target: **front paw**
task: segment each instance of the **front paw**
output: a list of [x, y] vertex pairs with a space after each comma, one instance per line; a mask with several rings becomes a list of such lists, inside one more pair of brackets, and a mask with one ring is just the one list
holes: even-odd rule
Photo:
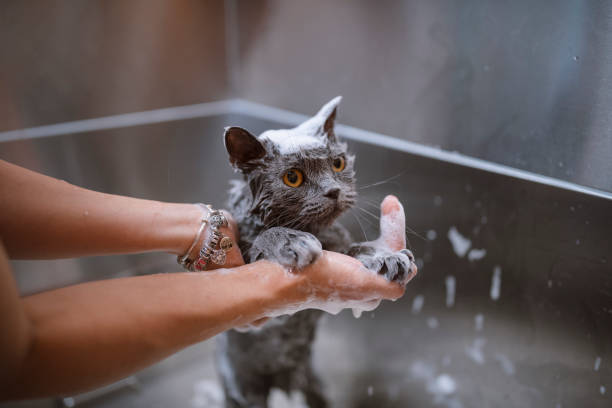
[[262, 259], [265, 259], [276, 262], [286, 267], [301, 269], [315, 262], [322, 253], [322, 246], [318, 239], [313, 235], [309, 233], [281, 227], [275, 227], [262, 232], [255, 240], [249, 251], [249, 257], [252, 262]]
[[411, 251], [407, 249], [403, 249], [397, 252], [393, 252], [367, 245], [358, 245], [353, 247], [349, 250], [349, 254], [363, 263], [365, 267], [376, 272], [392, 282], [397, 282], [403, 284], [407, 283], [416, 273], [416, 266], [414, 262], [414, 257]]

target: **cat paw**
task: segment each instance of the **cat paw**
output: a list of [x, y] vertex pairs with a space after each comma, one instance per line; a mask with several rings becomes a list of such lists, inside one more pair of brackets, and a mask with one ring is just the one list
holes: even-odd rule
[[363, 263], [365, 267], [383, 276], [388, 280], [392, 282], [397, 282], [403, 284], [407, 283], [416, 273], [415, 259], [411, 251], [406, 248], [396, 252], [392, 252], [373, 247], [360, 245], [352, 248], [349, 254]]
[[322, 246], [319, 240], [313, 235], [309, 233], [281, 227], [275, 227], [262, 232], [255, 240], [249, 251], [249, 257], [251, 262], [264, 259], [276, 262], [286, 267], [301, 269], [315, 262], [322, 253]]

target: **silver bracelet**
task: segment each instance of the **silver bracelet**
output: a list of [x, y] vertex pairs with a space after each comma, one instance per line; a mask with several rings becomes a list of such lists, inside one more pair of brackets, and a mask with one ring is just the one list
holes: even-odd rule
[[[212, 209], [211, 205], [207, 205], [208, 215], [206, 223], [209, 227], [209, 233], [197, 256], [194, 260], [187, 259], [184, 265], [189, 271], [204, 271], [211, 262], [218, 265], [224, 265], [226, 261], [226, 253], [233, 248], [234, 244], [230, 236], [223, 235], [219, 228], [228, 227], [228, 221], [221, 211]], [[202, 206], [204, 204], [197, 204]]]
[[183, 256], [179, 255], [177, 258], [177, 262], [183, 267], [187, 268], [187, 265], [191, 263], [189, 257], [192, 252], [197, 244], [200, 240], [202, 234], [208, 221], [209, 216], [211, 212], [210, 207], [200, 203], [195, 204], [202, 208], [207, 210], [203, 216], [201, 220], [201, 224], [199, 229], [191, 245], [187, 250]]

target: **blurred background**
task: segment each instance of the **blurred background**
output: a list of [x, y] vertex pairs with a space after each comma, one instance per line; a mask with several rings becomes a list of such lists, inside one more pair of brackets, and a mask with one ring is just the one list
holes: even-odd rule
[[[612, 143], [610, 110], [612, 106], [612, 4], [605, 1], [497, 1], [201, 0], [59, 1], [23, 2], [10, 0], [0, 3], [0, 158], [96, 190], [160, 200], [205, 201], [221, 206], [231, 173], [221, 140], [223, 126], [239, 124], [257, 133], [271, 127], [292, 127], [337, 94], [345, 96], [339, 110], [340, 133], [357, 155], [357, 175], [362, 201], [344, 220], [358, 239], [376, 236], [378, 203], [385, 194], [398, 194], [406, 209], [410, 243], [421, 268], [402, 301], [384, 305], [356, 321], [347, 311], [324, 320], [316, 342], [315, 361], [334, 407], [526, 407], [610, 406], [612, 401]], [[216, 406], [219, 392], [211, 357], [213, 345], [207, 342], [182, 352], [113, 388], [84, 396], [11, 404], [7, 406]], [[144, 255], [12, 263], [23, 294], [88, 280], [177, 270], [172, 256]], [[296, 396], [273, 395], [271, 406], [297, 406]]]

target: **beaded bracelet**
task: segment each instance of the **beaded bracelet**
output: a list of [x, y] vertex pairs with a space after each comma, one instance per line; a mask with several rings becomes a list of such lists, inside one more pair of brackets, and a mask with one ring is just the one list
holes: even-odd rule
[[[187, 269], [189, 264], [193, 262], [189, 258], [192, 252], [199, 241], [207, 223], [208, 223], [208, 219], [210, 212], [206, 207], [207, 210], [205, 214], [203, 214], [200, 227], [192, 243], [189, 248], [184, 255], [178, 255], [177, 260], [178, 264], [182, 266]], [[203, 204], [198, 203], [197, 205], [206, 208]]]
[[[185, 255], [178, 259], [179, 263], [187, 269], [191, 271], [203, 271], [211, 262], [218, 265], [224, 265], [226, 261], [226, 254], [234, 245], [232, 239], [228, 236], [223, 235], [220, 228], [229, 226], [227, 220], [221, 211], [212, 209], [211, 205], [206, 205], [200, 203], [196, 204], [207, 210], [207, 217], [202, 219], [202, 225], [192, 245]], [[193, 260], [188, 258], [199, 239], [205, 225], [209, 225], [208, 237], [205, 240], [197, 256]]]

